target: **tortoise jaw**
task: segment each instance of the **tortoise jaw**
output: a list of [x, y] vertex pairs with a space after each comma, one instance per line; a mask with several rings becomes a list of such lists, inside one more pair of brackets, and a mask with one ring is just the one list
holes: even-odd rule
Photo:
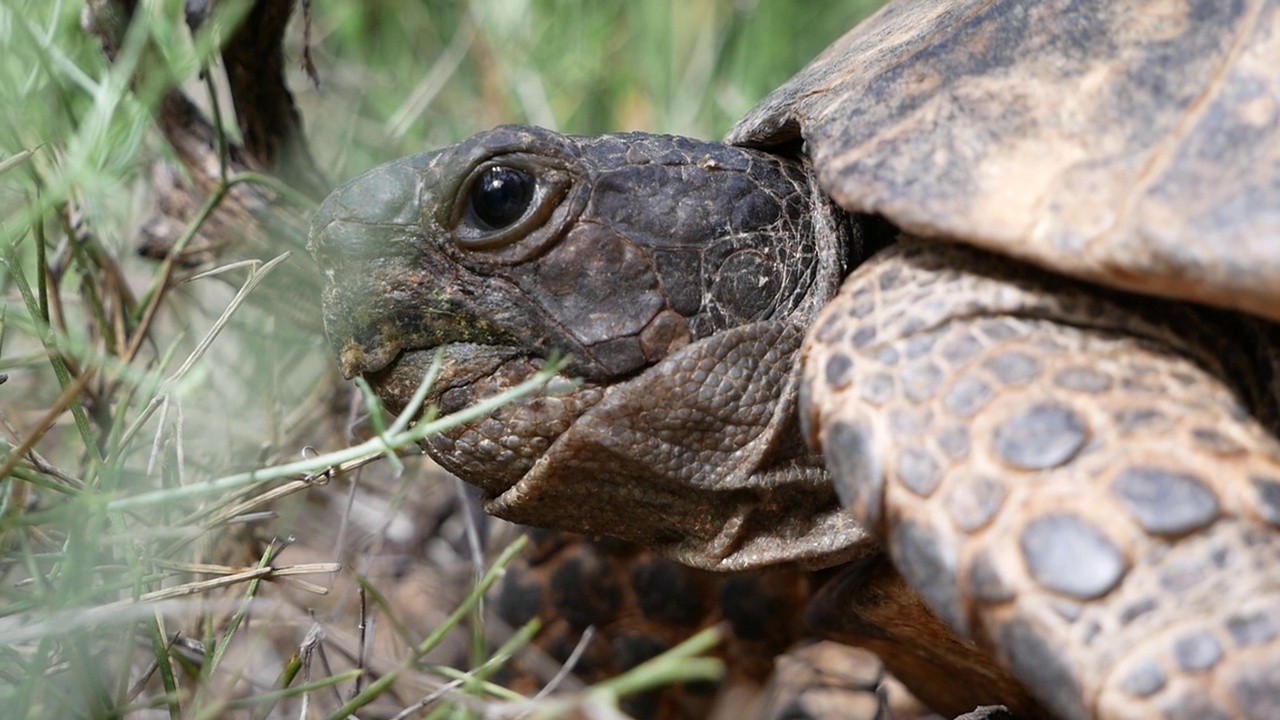
[[[514, 401], [492, 411], [482, 421], [467, 423], [427, 436], [420, 445], [442, 467], [485, 492], [491, 498], [502, 495], [522, 480], [550, 446], [605, 394], [602, 388], [585, 383], [549, 394], [537, 394]], [[433, 386], [426, 392], [426, 403], [436, 406], [442, 416], [452, 414], [515, 387], [543, 369], [546, 360], [518, 348], [470, 343], [451, 343], [427, 349], [403, 351], [386, 368], [363, 375], [391, 413], [402, 413], [437, 359], [441, 361]]]
[[[440, 363], [434, 385], [426, 394], [426, 403], [439, 405], [442, 414], [460, 410], [469, 403], [457, 397], [459, 389], [482, 386], [493, 388], [496, 393], [506, 388], [506, 382], [492, 377], [507, 363], [524, 359], [536, 370], [541, 364], [519, 350], [510, 347], [458, 342], [425, 347], [413, 347], [396, 351], [385, 363], [361, 365], [356, 374], [364, 377], [374, 391], [393, 412], [401, 412], [427, 376], [432, 364], [439, 359]], [[358, 350], [352, 353], [354, 365], [357, 361]], [[346, 373], [346, 355], [342, 362]]]

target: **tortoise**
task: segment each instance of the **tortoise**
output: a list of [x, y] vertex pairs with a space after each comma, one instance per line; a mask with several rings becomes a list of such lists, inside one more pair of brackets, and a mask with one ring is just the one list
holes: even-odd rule
[[386, 163], [336, 190], [315, 215], [310, 245], [323, 271], [326, 330], [346, 376], [364, 375], [390, 407], [403, 406], [439, 350], [445, 367], [429, 398], [446, 413], [530, 377], [556, 352], [568, 353], [573, 390], [523, 400], [424, 445], [437, 462], [482, 490], [488, 512], [519, 523], [633, 540], [689, 565], [719, 571], [790, 565], [826, 573], [808, 618], [818, 633], [874, 647], [923, 699], [946, 713], [1008, 698], [1016, 712], [1064, 717], [1266, 717], [1280, 704], [1280, 80], [1280, 2], [896, 0], [852, 30], [744, 117], [722, 143], [635, 133], [576, 138], [533, 127], [501, 126], [451, 147]]

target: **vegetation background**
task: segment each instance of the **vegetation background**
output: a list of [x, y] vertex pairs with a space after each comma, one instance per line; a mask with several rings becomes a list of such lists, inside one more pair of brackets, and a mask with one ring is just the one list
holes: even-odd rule
[[[159, 187], [185, 177], [152, 120], [159, 97], [170, 85], [180, 86], [237, 139], [215, 48], [248, 2], [141, 0], [123, 52], [111, 63], [83, 27], [84, 3], [67, 0], [0, 0], [0, 438], [0, 717], [128, 717], [150, 709], [176, 718], [330, 711], [351, 698], [357, 682], [338, 656], [366, 657], [354, 608], [378, 606], [388, 619], [380, 677], [415, 674], [423, 695], [431, 695], [445, 670], [408, 664], [482, 571], [464, 550], [457, 523], [439, 514], [458, 495], [424, 463], [383, 463], [377, 479], [260, 471], [356, 443], [365, 402], [334, 373], [307, 284], [288, 281], [311, 271], [293, 236], [245, 265], [214, 249], [182, 264], [139, 257], [141, 239], [168, 221]], [[789, 0], [498, 0], [391, 2], [311, 1], [308, 22], [296, 11], [287, 39], [286, 60], [313, 154], [326, 178], [335, 184], [386, 159], [448, 144], [494, 124], [524, 121], [578, 134], [637, 129], [717, 138], [750, 107], [880, 3]], [[186, 29], [185, 10], [215, 8], [194, 38]], [[432, 646], [428, 657], [474, 654], [464, 632], [460, 647]], [[294, 253], [272, 269], [262, 264], [288, 248]], [[301, 68], [308, 49], [317, 83]], [[332, 656], [309, 654], [328, 642]]]

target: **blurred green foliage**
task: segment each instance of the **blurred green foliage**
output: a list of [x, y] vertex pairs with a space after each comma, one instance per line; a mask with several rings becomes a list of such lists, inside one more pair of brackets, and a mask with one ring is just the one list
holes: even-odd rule
[[[721, 136], [737, 118], [854, 24], [882, 4], [883, 0], [490, 0], [387, 2], [312, 0], [307, 39], [296, 12], [286, 51], [294, 88], [318, 159], [334, 183], [387, 159], [451, 143], [495, 124], [524, 121], [575, 134], [644, 129], [712, 138]], [[82, 3], [71, 0], [0, 0], [0, 102], [0, 158], [42, 145], [63, 154], [58, 174], [89, 193], [85, 200], [103, 213], [140, 209], [120, 196], [146, 167], [142, 141], [148, 131], [147, 108], [156, 101], [158, 82], [183, 82], [197, 99], [205, 93], [196, 78], [201, 56], [183, 27], [183, 0], [139, 0], [147, 23], [133, 35], [151, 46], [138, 57], [151, 79], [140, 97], [124, 95], [124, 73], [110, 73], [95, 41], [80, 28]], [[309, 43], [317, 72], [318, 86], [302, 70], [305, 42]], [[153, 142], [149, 155], [165, 151]]]
[[316, 1], [313, 35], [321, 84], [318, 90], [298, 81], [302, 102], [311, 108], [309, 130], [319, 153], [336, 175], [343, 178], [380, 160], [454, 142], [481, 129], [505, 122], [527, 122], [581, 135], [633, 129], [717, 138], [741, 115], [862, 18], [882, 4], [882, 0], [810, 2], [803, 0], [473, 0], [466, 2], [358, 3], [341, 0]]

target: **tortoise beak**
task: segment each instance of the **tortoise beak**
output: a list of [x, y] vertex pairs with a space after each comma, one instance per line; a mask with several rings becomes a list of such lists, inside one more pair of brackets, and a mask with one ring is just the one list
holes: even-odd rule
[[423, 179], [420, 169], [430, 156], [418, 155], [377, 167], [334, 191], [323, 203], [313, 218], [308, 247], [322, 270], [322, 303], [326, 333], [347, 378], [379, 370], [393, 361], [412, 341], [423, 318], [412, 311], [414, 296], [422, 291], [422, 256], [425, 245], [421, 198]]

